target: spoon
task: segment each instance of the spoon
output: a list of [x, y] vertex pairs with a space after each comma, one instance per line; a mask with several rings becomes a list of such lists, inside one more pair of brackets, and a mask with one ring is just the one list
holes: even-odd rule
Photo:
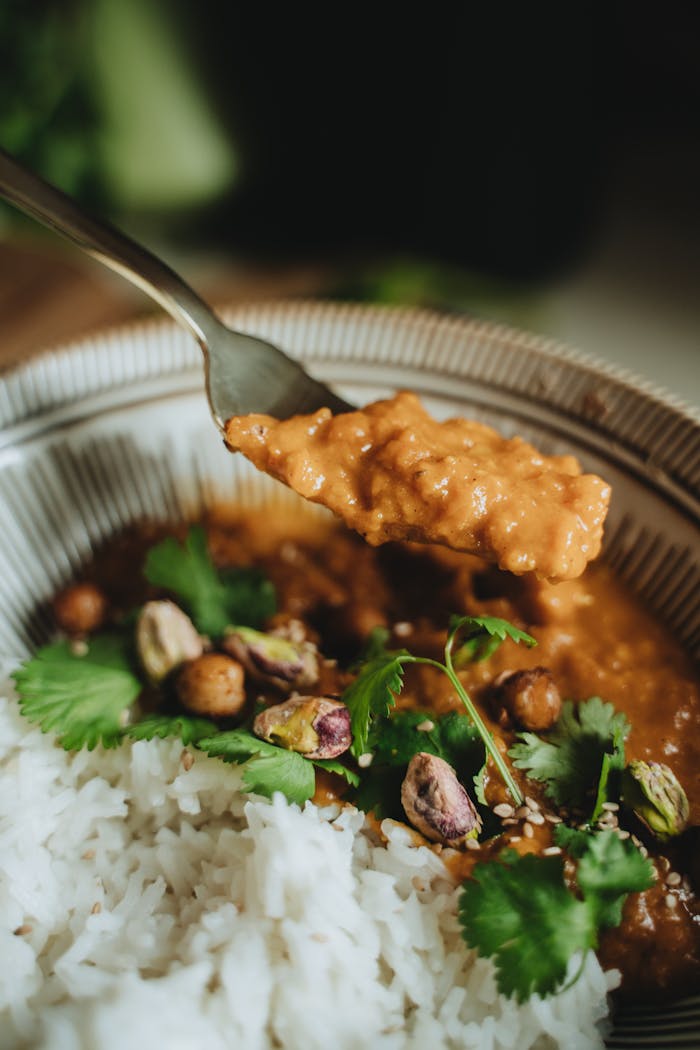
[[194, 336], [204, 354], [206, 391], [212, 416], [222, 434], [226, 420], [235, 415], [264, 412], [281, 420], [298, 413], [309, 413], [325, 406], [335, 413], [351, 410], [351, 406], [307, 374], [300, 365], [267, 341], [229, 328], [183, 279], [152, 253], [112, 226], [87, 214], [72, 198], [24, 167], [0, 148], [0, 194], [21, 210], [68, 238], [90, 255], [143, 290], [171, 315], [174, 320]]

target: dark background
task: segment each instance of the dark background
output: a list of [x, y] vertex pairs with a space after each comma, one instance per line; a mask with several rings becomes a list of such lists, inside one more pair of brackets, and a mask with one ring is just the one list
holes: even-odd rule
[[[304, 294], [418, 303], [478, 313], [556, 334], [652, 375], [659, 355], [672, 353], [663, 377], [688, 389], [688, 378], [698, 374], [700, 243], [700, 8], [692, 3], [579, 5], [438, 5], [414, 15], [385, 5], [308, 10], [287, 6], [124, 0], [22, 4], [12, 1], [0, 11], [0, 143], [84, 202], [185, 266], [188, 276], [217, 292], [226, 290], [226, 274], [287, 275], [280, 291], [297, 287], [288, 274], [314, 274], [299, 286]], [[4, 212], [4, 241], [38, 237], [38, 233]], [[265, 292], [276, 290], [275, 280], [263, 280]]]

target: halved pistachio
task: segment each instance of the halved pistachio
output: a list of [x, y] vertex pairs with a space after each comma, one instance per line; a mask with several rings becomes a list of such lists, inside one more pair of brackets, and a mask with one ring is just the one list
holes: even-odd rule
[[252, 677], [275, 686], [286, 693], [294, 689], [304, 689], [318, 682], [319, 672], [317, 649], [311, 642], [295, 640], [285, 635], [285, 631], [264, 633], [247, 627], [232, 627], [227, 630], [222, 641], [222, 647], [242, 664]]
[[352, 740], [349, 711], [344, 704], [326, 697], [300, 696], [268, 708], [261, 712], [254, 721], [253, 730], [256, 735], [269, 742], [302, 754], [311, 759], [333, 759], [348, 750]]
[[166, 677], [174, 669], [186, 661], [198, 658], [203, 653], [203, 641], [189, 617], [173, 602], [166, 600], [147, 602], [141, 611], [136, 626], [136, 645], [139, 657], [146, 673], [153, 682], [157, 683]]
[[479, 815], [466, 790], [458, 779], [454, 770], [446, 761], [432, 754], [420, 752], [411, 757], [401, 791], [401, 801], [409, 822], [429, 840], [455, 847], [463, 846], [467, 839], [476, 838], [481, 828]]
[[689, 818], [689, 803], [683, 788], [670, 768], [664, 764], [655, 762], [633, 761], [628, 764], [622, 775], [622, 796], [625, 805], [634, 812], [661, 842], [680, 834], [686, 829]]

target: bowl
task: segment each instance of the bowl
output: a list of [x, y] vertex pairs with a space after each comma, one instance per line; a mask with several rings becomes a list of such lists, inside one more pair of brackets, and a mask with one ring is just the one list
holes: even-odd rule
[[[324, 303], [282, 302], [224, 310], [228, 323], [276, 343], [352, 402], [360, 404], [403, 388], [419, 392], [431, 413], [439, 418], [462, 414], [493, 425], [506, 435], [519, 434], [547, 453], [574, 453], [586, 468], [612, 483], [613, 494], [603, 554], [618, 574], [671, 628], [696, 660], [700, 660], [700, 415], [645, 381], [544, 339], [496, 325], [424, 311]], [[207, 411], [199, 351], [189, 337], [171, 325], [154, 323], [116, 330], [46, 354], [0, 379], [0, 576], [4, 585], [0, 614], [0, 656], [10, 661], [25, 657], [50, 637], [49, 599], [108, 535], [142, 517], [195, 518], [208, 504], [241, 500], [282, 514], [298, 498], [226, 451]], [[700, 1027], [700, 998], [662, 1009], [638, 1007], [618, 1011], [608, 1045], [682, 1047]]]

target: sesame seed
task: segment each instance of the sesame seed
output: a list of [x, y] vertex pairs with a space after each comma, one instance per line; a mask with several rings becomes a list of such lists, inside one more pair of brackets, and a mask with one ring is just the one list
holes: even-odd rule
[[506, 818], [502, 819], [502, 827], [509, 827], [518, 824], [518, 820], [514, 817], [509, 817], [511, 818]]
[[102, 911], [102, 906], [99, 901], [94, 903], [91, 909], [91, 914], [98, 914]]
[[373, 760], [373, 754], [368, 752], [362, 754], [358, 757], [357, 762], [358, 766], [363, 769], [368, 768], [371, 764]]
[[546, 821], [552, 824], [558, 824], [562, 823], [562, 817], [552, 813], [548, 813], [544, 815]]
[[417, 731], [422, 732], [431, 732], [435, 727], [434, 721], [427, 719], [420, 723], [416, 727]]
[[639, 848], [639, 851], [644, 858], [648, 858], [648, 851], [642, 844]]
[[513, 806], [508, 803], [502, 803], [494, 807], [493, 811], [496, 816], [503, 818], [511, 818], [515, 812]]
[[614, 813], [619, 811], [619, 804], [612, 802], [607, 802], [602, 804], [602, 809], [609, 812]]
[[527, 806], [523, 806], [516, 810], [514, 816], [519, 820], [523, 820], [529, 817], [531, 812]]
[[479, 842], [475, 839], [467, 839], [465, 843], [467, 850], [473, 851], [480, 850], [481, 847]]
[[27, 935], [32, 932], [33, 928], [30, 924], [22, 924], [16, 928], [13, 932], [15, 936], [23, 936]]
[[511, 836], [508, 841], [511, 843], [517, 843], [521, 841], [521, 837], [522, 836], [519, 835], [515, 836]]
[[87, 641], [80, 639], [70, 642], [70, 650], [72, 654], [78, 657], [85, 657], [89, 651], [89, 647]]
[[542, 825], [545, 823], [545, 819], [543, 815], [539, 812], [531, 812], [529, 818], [530, 823], [537, 825]]
[[180, 760], [181, 764], [183, 768], [186, 772], [190, 770], [194, 764], [194, 757], [191, 752], [183, 749]]
[[672, 894], [667, 894], [664, 899], [665, 901], [665, 905], [670, 909], [675, 909], [677, 905], [676, 897]]
[[393, 631], [397, 637], [409, 637], [413, 632], [413, 625], [409, 622], [405, 621], [401, 621], [394, 624]]
[[538, 813], [541, 807], [538, 802], [537, 802], [530, 797], [525, 795], [525, 803], [527, 807], [531, 810]]
[[523, 825], [523, 833], [526, 837], [531, 838], [534, 836], [534, 829], [531, 823], [525, 822]]
[[681, 881], [681, 876], [677, 871], [672, 871], [667, 874], [665, 881], [667, 885], [671, 887], [680, 885]]
[[546, 848], [542, 852], [542, 856], [556, 856], [561, 854], [563, 852], [559, 846], [551, 846]]
[[619, 828], [615, 828], [617, 835], [621, 840], [625, 840], [630, 838], [630, 832]]
[[631, 835], [631, 840], [635, 846], [640, 847], [641, 847], [642, 844], [639, 838], [634, 834]]

